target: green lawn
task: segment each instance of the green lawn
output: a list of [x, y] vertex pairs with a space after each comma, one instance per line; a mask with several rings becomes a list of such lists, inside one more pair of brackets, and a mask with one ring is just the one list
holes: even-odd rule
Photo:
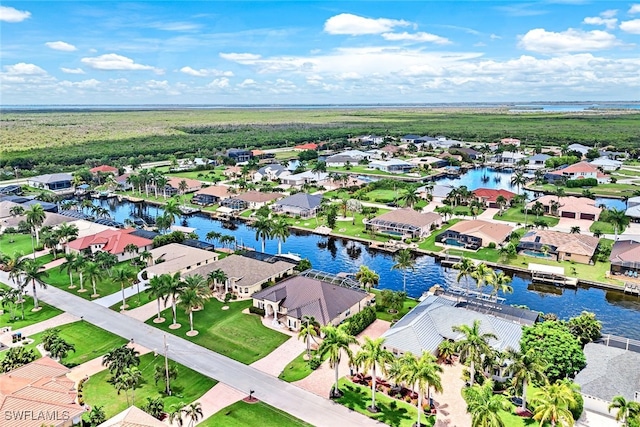
[[398, 189], [397, 191], [384, 189], [378, 189], [365, 193], [369, 201], [383, 203], [388, 203], [393, 202], [399, 198], [401, 198], [407, 191], [403, 189]]
[[[60, 331], [60, 336], [65, 340], [75, 346], [75, 352], [71, 352], [61, 361], [65, 366], [72, 367], [86, 362], [104, 354], [116, 347], [127, 343], [127, 340], [89, 323], [81, 320], [68, 324], [62, 325], [57, 327]], [[34, 342], [24, 347], [34, 349], [39, 358], [40, 354], [35, 348], [41, 341], [42, 332], [31, 336]]]
[[[508, 209], [500, 216], [497, 212], [493, 219], [497, 220], [517, 223], [521, 224], [525, 224], [525, 214], [521, 211], [522, 207], [520, 204], [519, 206], [515, 206]], [[532, 224], [538, 219], [544, 220], [548, 225], [550, 227], [556, 226], [560, 218], [548, 215], [541, 216], [537, 219], [535, 215], [528, 213], [526, 219], [528, 224]]]
[[[454, 215], [465, 216], [472, 217], [470, 207], [460, 205], [458, 206], [453, 207], [453, 213]], [[438, 206], [435, 210], [435, 212], [440, 212], [442, 211], [442, 207]], [[484, 212], [484, 209], [480, 209], [477, 211], [477, 215], [479, 215]]]
[[[48, 284], [88, 300], [93, 300], [91, 296], [93, 292], [91, 282], [85, 279], [83, 285], [87, 292], [78, 292], [80, 288], [79, 274], [73, 272], [73, 282], [76, 287], [74, 290], [67, 287], [70, 285], [69, 275], [67, 270], [62, 271], [57, 267], [47, 271], [48, 275], [44, 280]], [[96, 284], [98, 294], [102, 297], [121, 291], [121, 285], [114, 282], [108, 272], [104, 272], [104, 279]], [[115, 269], [122, 267], [134, 272], [135, 276], [140, 270], [136, 267], [132, 266], [129, 261], [124, 261], [116, 265]]]
[[[600, 184], [595, 187], [590, 187], [589, 190], [597, 196], [610, 197], [608, 196], [621, 197], [625, 196], [633, 198], [634, 192], [638, 190], [638, 186], [630, 184], [617, 184]], [[550, 193], [554, 193], [556, 190], [556, 186], [552, 184], [544, 184], [542, 185], [535, 185], [530, 187], [530, 189]], [[567, 195], [572, 195], [581, 196], [583, 189], [581, 188], [570, 188], [562, 187]]]
[[443, 247], [435, 245], [435, 240], [437, 236], [455, 224], [462, 220], [460, 219], [450, 219], [442, 225], [440, 229], [434, 230], [424, 241], [420, 243], [418, 247], [421, 249], [430, 251], [435, 252], [439, 252], [443, 250]]
[[305, 427], [310, 425], [282, 411], [261, 402], [251, 404], [240, 401], [224, 408], [199, 424], [199, 426], [206, 427], [250, 427], [254, 426], [267, 427]]
[[[614, 228], [612, 224], [608, 222], [600, 221], [594, 221], [591, 226], [590, 225], [589, 231], [594, 232], [597, 230], [603, 233], [604, 234], [614, 234]], [[620, 231], [618, 231], [618, 234], [620, 234]]]
[[[368, 411], [367, 408], [371, 403], [371, 388], [355, 384], [343, 377], [339, 382], [341, 391], [345, 394], [340, 398], [335, 400], [336, 402], [378, 421], [394, 427], [412, 427], [417, 420], [417, 407], [405, 402], [394, 399], [380, 392], [376, 392], [376, 405], [381, 410], [374, 414]], [[427, 417], [423, 416], [420, 421], [425, 425], [430, 427], [434, 425], [436, 417], [431, 416]]]
[[[387, 308], [378, 306], [376, 304], [376, 317], [379, 319], [391, 322], [394, 320], [398, 320], [408, 313], [408, 312], [418, 304], [418, 301], [412, 298], [407, 297], [404, 302], [402, 310], [397, 313], [389, 313]], [[380, 291], [373, 289], [372, 288], [371, 292], [375, 293], [378, 301], [379, 301], [379, 297]]]
[[[151, 301], [148, 293], [142, 290], [141, 289], [140, 295], [136, 294], [129, 297], [124, 300], [127, 306], [127, 310], [131, 310], [143, 306]], [[111, 306], [110, 309], [116, 311], [120, 311], [122, 304], [120, 300], [119, 302]]]
[[[15, 308], [15, 314], [19, 317], [16, 319], [10, 319], [10, 311], [9, 307], [4, 307], [4, 313], [0, 317], [0, 325], [5, 326], [11, 326], [13, 331], [17, 331], [25, 327], [38, 323], [56, 316], [62, 313], [62, 311], [39, 300], [39, 306], [42, 307], [41, 310], [34, 312], [30, 311], [34, 306], [32, 297], [26, 295], [24, 306], [24, 320], [22, 320], [22, 316], [21, 304], [17, 304]], [[0, 289], [10, 289], [7, 285], [0, 283]]]
[[6, 255], [12, 255], [18, 252], [22, 253], [24, 255], [30, 254], [33, 252], [32, 247], [32, 240], [30, 234], [6, 234], [2, 233], [4, 234], [0, 234], [0, 253]]
[[[280, 379], [287, 382], [293, 382], [298, 381], [305, 378], [310, 375], [313, 371], [309, 366], [308, 360], [305, 360], [306, 350], [305, 350], [285, 367], [279, 376]], [[311, 353], [311, 357], [315, 357], [315, 353], [312, 349]], [[329, 355], [326, 355], [323, 361], [327, 359]], [[312, 343], [313, 346], [313, 340]]]
[[[343, 220], [342, 213], [340, 210], [338, 213], [336, 224], [332, 231], [335, 234], [345, 236], [371, 240], [375, 241], [386, 242], [390, 239], [390, 236], [381, 234], [377, 235], [372, 235], [365, 231], [365, 226], [363, 222], [366, 216], [357, 212], [355, 216], [355, 221], [351, 219]], [[327, 226], [326, 217], [319, 218], [297, 219], [289, 217], [287, 222], [292, 226], [313, 230], [319, 226]], [[389, 212], [389, 209], [379, 209], [376, 216]], [[348, 213], [348, 218], [352, 218], [351, 213]]]
[[222, 310], [223, 303], [215, 299], [210, 299], [205, 305], [204, 309], [194, 313], [194, 328], [200, 332], [196, 337], [187, 337], [186, 333], [189, 329], [189, 320], [183, 309], [178, 309], [178, 321], [182, 326], [177, 330], [168, 329], [171, 322], [171, 308], [164, 310], [162, 316], [166, 319], [164, 323], [158, 324], [153, 323], [153, 318], [149, 319], [146, 323], [191, 341], [209, 349], [246, 364], [250, 364], [262, 358], [271, 352], [287, 340], [289, 336], [262, 326], [261, 319], [256, 315], [243, 314], [242, 310], [246, 309], [252, 305], [252, 301], [229, 302], [229, 310]]
[[[164, 382], [160, 381], [156, 386], [154, 380], [155, 366], [164, 366], [164, 357], [161, 355], [155, 356], [152, 352], [140, 357], [140, 364], [138, 368], [142, 371], [143, 381], [140, 387], [135, 390], [135, 405], [141, 408], [146, 402], [146, 397], [162, 397], [166, 411], [173, 405], [182, 402], [187, 404], [195, 401], [216, 384], [216, 381], [184, 366], [171, 361], [170, 363], [176, 366], [178, 370], [178, 377], [171, 382], [172, 396], [167, 396], [164, 392]], [[91, 406], [97, 405], [103, 407], [106, 417], [110, 418], [128, 407], [126, 396], [124, 392], [118, 394], [113, 386], [107, 382], [110, 377], [109, 370], [104, 370], [92, 376], [84, 383], [83, 392], [85, 403]], [[128, 398], [131, 399], [131, 391]]]

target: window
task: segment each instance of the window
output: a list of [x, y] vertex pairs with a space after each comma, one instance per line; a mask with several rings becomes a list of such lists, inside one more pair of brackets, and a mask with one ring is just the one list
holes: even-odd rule
[[248, 288], [245, 287], [244, 289], [244, 293], [248, 293], [248, 291], [249, 293]]
[[264, 309], [264, 303], [262, 301], [258, 301], [257, 303], [258, 308], [263, 309]]

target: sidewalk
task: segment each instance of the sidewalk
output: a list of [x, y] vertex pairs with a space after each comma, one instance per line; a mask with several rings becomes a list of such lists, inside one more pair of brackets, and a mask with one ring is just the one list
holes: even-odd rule
[[[107, 308], [113, 305], [122, 301], [122, 295], [121, 290], [117, 292], [97, 299], [93, 301], [95, 303]], [[137, 283], [131, 286], [124, 289], [126, 299], [137, 294], [138, 287]], [[145, 283], [141, 283], [139, 286], [140, 292], [144, 292], [148, 285]]]
[[[78, 382], [82, 379], [94, 375], [108, 368], [102, 364], [102, 355], [79, 365], [71, 369], [71, 370], [67, 375], [67, 377], [75, 382], [77, 387]], [[137, 350], [141, 356], [150, 352], [150, 350], [136, 343], [132, 347]], [[128, 344], [129, 348], [132, 344]]]
[[[208, 391], [195, 402], [200, 402], [203, 415], [201, 419], [195, 422], [194, 425], [197, 425], [204, 421], [211, 416], [228, 406], [242, 399], [248, 395], [248, 392], [246, 393], [241, 392], [223, 383], [218, 383]], [[164, 422], [168, 425], [171, 425], [167, 417]]]
[[[125, 315], [144, 322], [150, 318], [157, 316], [157, 302], [158, 301], [154, 300], [140, 307], [131, 310], [127, 310], [122, 313]], [[172, 306], [168, 300], [166, 304], [162, 301], [161, 301], [160, 304], [161, 311]]]
[[288, 364], [290, 362], [306, 350], [306, 345], [304, 341], [296, 337], [292, 337], [266, 356], [250, 365], [251, 366], [261, 371], [276, 377], [281, 373]]
[[[38, 323], [19, 329], [23, 337], [27, 337], [42, 332], [48, 328], [52, 328], [80, 320], [80, 318], [68, 313], [62, 313], [56, 316]], [[12, 341], [11, 334], [17, 331], [14, 330], [0, 335], [0, 342], [6, 345], [10, 345]]]

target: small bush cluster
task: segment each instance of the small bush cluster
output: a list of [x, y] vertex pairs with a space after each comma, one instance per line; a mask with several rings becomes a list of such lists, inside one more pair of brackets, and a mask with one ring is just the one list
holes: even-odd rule
[[256, 314], [261, 316], [265, 316], [265, 310], [255, 306], [250, 306], [249, 308], [249, 312], [253, 314]]
[[354, 315], [345, 321], [346, 332], [351, 335], [356, 335], [363, 331], [363, 330], [376, 320], [376, 313], [373, 307], [369, 306], [364, 309], [358, 313]]
[[598, 182], [596, 178], [582, 178], [584, 179], [571, 180], [567, 180], [566, 183], [566, 187], [569, 188], [592, 187], [598, 186]]

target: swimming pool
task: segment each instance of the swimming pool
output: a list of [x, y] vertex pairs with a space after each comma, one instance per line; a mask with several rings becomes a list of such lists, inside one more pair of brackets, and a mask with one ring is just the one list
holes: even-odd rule
[[524, 250], [523, 249], [522, 254], [533, 257], [550, 259], [554, 258], [554, 256], [550, 254], [545, 255], [544, 253], [531, 250]]
[[395, 231], [384, 231], [384, 234], [388, 234], [389, 235], [402, 237], [405, 235], [401, 232]]
[[443, 243], [447, 245], [460, 247], [464, 247], [464, 243], [462, 243], [452, 238], [446, 238]]

